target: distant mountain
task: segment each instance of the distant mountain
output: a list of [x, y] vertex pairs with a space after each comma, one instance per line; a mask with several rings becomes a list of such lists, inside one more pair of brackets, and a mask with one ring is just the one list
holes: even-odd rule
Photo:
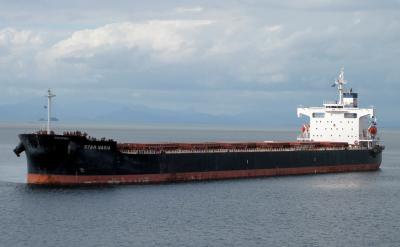
[[[187, 123], [204, 124], [226, 124], [232, 126], [239, 125], [262, 126], [297, 126], [299, 121], [296, 116], [294, 110], [290, 112], [281, 112], [279, 109], [274, 112], [259, 112], [249, 111], [244, 113], [233, 115], [224, 114], [218, 115], [207, 114], [188, 110], [184, 111], [177, 111], [152, 108], [141, 105], [129, 105], [111, 102], [94, 100], [81, 100], [77, 99], [71, 100], [64, 100], [60, 98], [55, 103], [53, 107], [53, 117], [61, 122], [89, 122], [112, 123], [178, 123], [183, 124]], [[33, 99], [19, 103], [0, 106], [0, 121], [9, 121], [34, 122], [47, 119], [47, 111], [44, 106], [46, 103], [46, 99]]]
[[[309, 120], [296, 118], [296, 109], [288, 106], [267, 106], [261, 111], [262, 108], [254, 109], [249, 109], [245, 112], [237, 114], [223, 114], [215, 115], [187, 110], [168, 110], [148, 107], [143, 105], [132, 105], [106, 101], [96, 100], [74, 99], [58, 97], [55, 101], [53, 107], [53, 120], [57, 119], [59, 123], [74, 122], [117, 123], [164, 124], [212, 124], [234, 126], [275, 127], [296, 127]], [[19, 103], [0, 106], [0, 121], [7, 122], [37, 122], [43, 120], [47, 120], [47, 111], [45, 108], [47, 101], [45, 97], [29, 99]], [[399, 128], [398, 122], [393, 120], [393, 116], [391, 111], [384, 108], [379, 113], [379, 124], [381, 128]]]
[[[59, 119], [54, 117], [51, 117], [51, 121], [59, 121]], [[46, 121], [48, 120], [44, 118], [40, 118], [39, 121]]]

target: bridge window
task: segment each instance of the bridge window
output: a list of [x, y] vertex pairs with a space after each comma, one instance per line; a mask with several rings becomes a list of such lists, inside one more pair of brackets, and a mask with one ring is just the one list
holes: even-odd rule
[[343, 108], [343, 106], [326, 106], [326, 108]]
[[325, 117], [325, 113], [313, 113], [312, 116], [314, 118], [324, 118]]
[[344, 118], [357, 118], [357, 113], [344, 113]]

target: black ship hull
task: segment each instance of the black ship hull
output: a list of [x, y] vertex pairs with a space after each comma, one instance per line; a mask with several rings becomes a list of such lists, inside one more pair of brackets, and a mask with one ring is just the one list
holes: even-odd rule
[[300, 145], [296, 148], [280, 148], [257, 150], [243, 150], [239, 149], [225, 150], [216, 149], [208, 150], [177, 150], [173, 151], [135, 150], [131, 152], [123, 152], [114, 141], [100, 140], [90, 140], [81, 136], [41, 135], [37, 134], [23, 134], [18, 136], [22, 143], [14, 150], [18, 156], [22, 151], [26, 152], [28, 167], [28, 174], [27, 179], [29, 184], [96, 184], [119, 183], [156, 183], [181, 181], [202, 180], [274, 176], [359, 171], [370, 171], [379, 169], [382, 159], [382, 146], [376, 146], [372, 148], [328, 147], [316, 149], [304, 148]]

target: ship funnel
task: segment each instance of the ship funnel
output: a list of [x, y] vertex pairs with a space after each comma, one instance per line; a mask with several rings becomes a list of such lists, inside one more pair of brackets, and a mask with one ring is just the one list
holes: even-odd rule
[[15, 150], [13, 150], [16, 155], [17, 156], [19, 157], [22, 152], [25, 151], [25, 148], [22, 142], [21, 142], [13, 149]]

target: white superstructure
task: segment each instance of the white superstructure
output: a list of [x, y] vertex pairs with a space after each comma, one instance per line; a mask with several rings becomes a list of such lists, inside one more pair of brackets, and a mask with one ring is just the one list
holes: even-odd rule
[[298, 117], [305, 116], [309, 117], [310, 121], [302, 127], [302, 133], [298, 138], [299, 141], [315, 141], [322, 142], [326, 141], [331, 142], [346, 142], [352, 145], [372, 146], [376, 143], [378, 139], [376, 135], [377, 131], [375, 115], [375, 108], [358, 108], [358, 94], [353, 92], [352, 89], [346, 91], [345, 86], [346, 82], [344, 78], [344, 71], [342, 67], [339, 77], [333, 86], [337, 86], [339, 93], [338, 100], [331, 102], [324, 102], [323, 107], [299, 107], [297, 110]]

